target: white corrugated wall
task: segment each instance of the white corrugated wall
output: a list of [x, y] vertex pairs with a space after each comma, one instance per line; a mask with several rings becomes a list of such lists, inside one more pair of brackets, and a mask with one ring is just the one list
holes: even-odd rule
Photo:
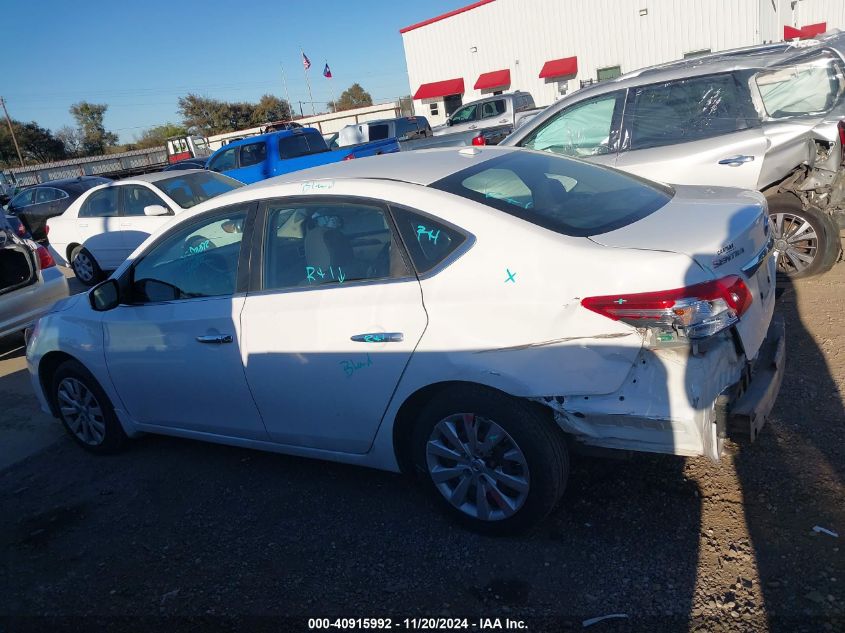
[[[597, 78], [597, 69], [619, 65], [623, 72], [679, 58], [688, 52], [704, 49], [715, 51], [782, 39], [784, 24], [797, 27], [825, 21], [829, 28], [845, 28], [845, 0], [799, 0], [793, 10], [791, 0], [495, 0], [487, 4], [407, 32], [403, 36], [410, 86], [413, 94], [421, 84], [462, 77], [465, 83], [464, 103], [485, 96], [472, 88], [480, 73], [510, 68], [512, 81], [508, 91], [519, 89], [531, 92], [538, 106], [551, 104], [558, 95], [558, 83], [538, 79], [539, 72], [546, 61], [565, 57], [578, 56], [578, 75], [566, 84], [569, 91], [578, 89], [580, 80]], [[415, 100], [416, 114], [428, 116], [434, 125], [444, 120], [442, 103], [437, 117], [430, 117], [428, 104]]]

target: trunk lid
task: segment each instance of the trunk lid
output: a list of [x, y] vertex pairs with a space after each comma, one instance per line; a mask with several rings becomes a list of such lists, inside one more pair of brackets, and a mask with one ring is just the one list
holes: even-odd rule
[[[744, 345], [749, 360], [755, 357], [764, 338], [772, 315], [774, 303], [774, 258], [770, 257], [759, 267], [753, 267], [758, 257], [767, 251], [770, 235], [769, 223], [765, 198], [758, 192], [720, 187], [676, 186], [674, 198], [662, 208], [637, 222], [611, 232], [590, 237], [594, 242], [610, 247], [675, 252], [687, 255], [715, 279], [736, 274], [744, 280], [753, 296], [752, 304], [736, 326]], [[690, 282], [694, 283], [695, 275], [690, 274]]]

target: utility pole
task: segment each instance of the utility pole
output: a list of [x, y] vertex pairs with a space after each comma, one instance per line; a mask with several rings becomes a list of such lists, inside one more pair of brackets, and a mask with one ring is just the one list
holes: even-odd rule
[[11, 120], [7, 111], [5, 102], [4, 98], [0, 95], [0, 104], [2, 106], [9, 129], [19, 160], [21, 167], [25, 167], [21, 154], [18, 143], [15, 136]]

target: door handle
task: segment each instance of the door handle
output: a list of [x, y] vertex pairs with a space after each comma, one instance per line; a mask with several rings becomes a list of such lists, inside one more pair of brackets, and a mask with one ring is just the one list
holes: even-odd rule
[[507, 123], [510, 121], [506, 118], [499, 120], [499, 123]]
[[217, 335], [209, 335], [197, 336], [196, 339], [198, 343], [217, 344], [232, 343], [233, 339], [232, 335], [226, 334], [221, 334]]
[[373, 333], [359, 334], [351, 336], [351, 340], [355, 342], [376, 343], [401, 342], [404, 340], [403, 333], [398, 333]]
[[88, 226], [88, 224], [86, 223], [79, 223], [78, 226], [82, 228], [87, 228]]
[[120, 227], [130, 227], [133, 225], [130, 223], [121, 223]]
[[718, 161], [718, 164], [725, 165], [738, 166], [745, 163], [754, 161], [756, 157], [749, 155], [737, 155], [737, 156], [725, 158]]
[[477, 125], [471, 125], [470, 124], [469, 129], [476, 129], [477, 127]]

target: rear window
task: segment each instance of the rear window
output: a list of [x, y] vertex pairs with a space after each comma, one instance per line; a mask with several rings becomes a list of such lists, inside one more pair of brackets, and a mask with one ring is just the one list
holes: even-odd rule
[[94, 187], [112, 182], [112, 179], [97, 177], [87, 177], [74, 183], [65, 185], [63, 188], [68, 191], [79, 193], [84, 192]]
[[585, 237], [609, 232], [633, 223], [655, 212], [671, 200], [673, 193], [671, 188], [610, 169], [545, 153], [520, 151], [506, 154], [461, 171], [434, 183], [432, 187], [484, 204], [550, 230], [570, 236]]
[[279, 155], [281, 159], [288, 159], [321, 152], [329, 151], [325, 141], [322, 136], [316, 133], [307, 133], [303, 134], [295, 134], [291, 136], [279, 138]]
[[241, 182], [227, 176], [218, 173], [207, 171], [199, 171], [184, 174], [170, 178], [156, 181], [152, 184], [166, 194], [184, 210], [205, 201], [243, 186]]
[[755, 79], [767, 113], [770, 117], [777, 118], [826, 112], [834, 106], [845, 90], [845, 79], [840, 65], [827, 53], [798, 64], [794, 64], [758, 74]]

